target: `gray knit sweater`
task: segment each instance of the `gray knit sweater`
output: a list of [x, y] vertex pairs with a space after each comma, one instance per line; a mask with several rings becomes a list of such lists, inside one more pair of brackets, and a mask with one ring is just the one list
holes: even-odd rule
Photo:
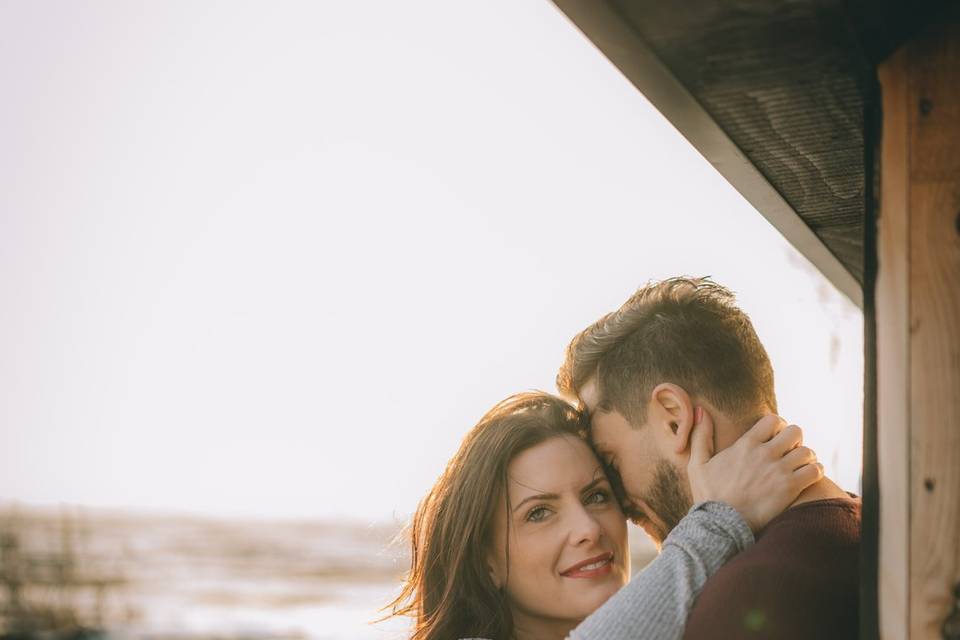
[[753, 543], [754, 537], [749, 527], [736, 510], [722, 502], [703, 502], [694, 506], [667, 537], [658, 556], [625, 586], [570, 633], [569, 640], [673, 640], [681, 638], [687, 618], [695, 599], [709, 577], [721, 567], [724, 562]]

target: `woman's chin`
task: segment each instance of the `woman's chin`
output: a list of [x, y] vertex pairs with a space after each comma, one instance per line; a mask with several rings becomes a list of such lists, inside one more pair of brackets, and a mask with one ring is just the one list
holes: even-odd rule
[[578, 616], [584, 618], [591, 614], [603, 604], [629, 581], [625, 577], [619, 579], [611, 575], [610, 578], [598, 584], [585, 584], [570, 595], [570, 610], [575, 611]]

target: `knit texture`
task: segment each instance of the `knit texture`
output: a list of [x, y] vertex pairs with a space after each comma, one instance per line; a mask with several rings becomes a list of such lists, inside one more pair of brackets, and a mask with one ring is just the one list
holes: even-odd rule
[[570, 633], [570, 640], [635, 640], [639, 639], [678, 640], [682, 637], [686, 621], [694, 601], [707, 581], [728, 559], [753, 544], [754, 537], [749, 527], [737, 511], [726, 504], [715, 501], [696, 504], [667, 537], [658, 556], [622, 589]]

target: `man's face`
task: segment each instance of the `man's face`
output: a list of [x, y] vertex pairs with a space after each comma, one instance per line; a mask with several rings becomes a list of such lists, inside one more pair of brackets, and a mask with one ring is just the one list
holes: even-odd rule
[[625, 494], [627, 516], [644, 529], [651, 538], [660, 543], [692, 506], [688, 479], [682, 461], [672, 451], [672, 444], [666, 431], [653, 424], [633, 426], [617, 411], [605, 412], [597, 409], [599, 394], [595, 377], [581, 388], [580, 397], [591, 418], [591, 444], [601, 458], [620, 478]]

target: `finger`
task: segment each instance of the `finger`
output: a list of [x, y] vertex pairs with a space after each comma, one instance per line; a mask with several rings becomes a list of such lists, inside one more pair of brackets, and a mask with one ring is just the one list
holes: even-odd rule
[[691, 436], [691, 447], [690, 464], [705, 464], [712, 457], [714, 452], [713, 445], [713, 433], [714, 431], [712, 419], [707, 411], [701, 409], [699, 412], [701, 416], [701, 420], [694, 424]]
[[802, 429], [796, 425], [789, 425], [777, 434], [767, 445], [775, 456], [782, 456], [800, 445], [803, 439]]
[[767, 442], [783, 429], [786, 423], [783, 419], [776, 415], [770, 414], [763, 417], [748, 430], [745, 436], [754, 442], [763, 443]]
[[795, 487], [800, 491], [821, 480], [824, 476], [824, 469], [822, 464], [820, 462], [805, 465], [794, 471], [791, 475], [791, 480], [795, 483]]
[[811, 449], [805, 446], [798, 446], [786, 454], [782, 459], [784, 465], [792, 471], [798, 469], [805, 465], [817, 463], [817, 458], [815, 452]]

